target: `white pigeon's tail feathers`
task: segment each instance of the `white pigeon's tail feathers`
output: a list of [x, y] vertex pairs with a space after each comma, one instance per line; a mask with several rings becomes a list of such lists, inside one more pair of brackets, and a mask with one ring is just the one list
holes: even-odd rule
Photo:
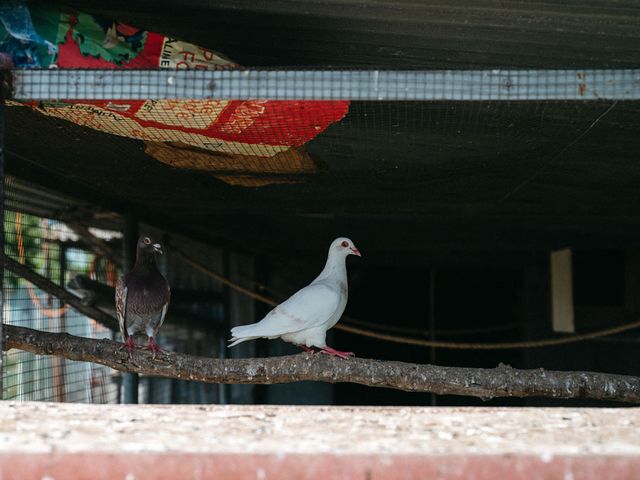
[[228, 340], [233, 343], [229, 344], [228, 347], [232, 347], [240, 343], [251, 340], [263, 337], [265, 336], [263, 330], [265, 329], [258, 323], [246, 325], [233, 327], [231, 330], [232, 338]]
[[242, 326], [238, 326], [231, 329], [232, 338], [235, 339], [248, 339], [246, 340], [257, 338], [275, 338], [283, 333], [287, 333], [287, 331], [280, 331], [276, 325], [272, 325], [268, 322], [261, 321], [256, 323]]
[[231, 342], [227, 347], [228, 348], [238, 345], [240, 343], [258, 338], [259, 337], [251, 337], [237, 338], [235, 336], [228, 340]]
[[239, 326], [235, 327], [231, 329], [232, 338], [228, 341], [233, 343], [231, 343], [226, 347], [232, 347], [240, 343], [257, 338], [255, 335], [251, 335], [250, 330], [257, 324], [249, 324], [251, 325]]
[[254, 335], [250, 332], [259, 324], [257, 323], [247, 325], [232, 327], [231, 332], [232, 336], [235, 337], [241, 338]]

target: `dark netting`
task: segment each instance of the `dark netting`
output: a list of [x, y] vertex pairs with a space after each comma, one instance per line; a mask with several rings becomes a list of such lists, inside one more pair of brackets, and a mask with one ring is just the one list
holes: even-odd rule
[[[119, 216], [93, 204], [38, 187], [10, 176], [6, 181], [5, 254], [54, 283], [71, 291], [86, 303], [115, 316], [113, 287], [122, 272], [120, 253], [122, 240], [121, 223]], [[103, 403], [121, 402], [121, 373], [98, 364], [70, 361], [59, 357], [38, 355], [14, 349], [6, 352], [3, 373], [3, 399]], [[224, 316], [223, 303], [220, 297], [221, 286], [209, 277], [181, 264], [172, 247], [168, 247], [166, 256], [159, 259], [159, 267], [169, 279], [174, 290], [174, 300], [158, 339], [160, 346], [168, 351], [199, 353], [205, 356], [217, 356], [224, 336], [221, 326]], [[39, 288], [9, 270], [5, 270], [5, 293], [4, 324], [49, 332], [63, 332], [82, 337], [122, 340], [119, 333], [65, 305], [49, 292]], [[179, 380], [144, 377], [140, 379], [140, 401], [150, 403], [210, 403], [218, 401], [219, 386]], [[174, 236], [172, 241], [160, 230], [141, 224], [141, 231], [188, 249], [194, 257], [216, 269], [220, 268], [221, 252]], [[94, 250], [88, 236], [103, 243], [110, 253], [106, 256]]]
[[[311, 109], [298, 109], [294, 123], [288, 116], [271, 118], [268, 128], [256, 130], [257, 145], [247, 144], [245, 152], [220, 153], [218, 144], [209, 149], [174, 142], [131, 138], [131, 131], [115, 121], [108, 132], [96, 123], [44, 113], [42, 107], [12, 106], [7, 109], [7, 172], [24, 182], [8, 190], [7, 200], [13, 211], [23, 205], [41, 217], [121, 232], [122, 218], [113, 212], [133, 211], [148, 224], [140, 227], [169, 244], [161, 265], [175, 290], [190, 290], [184, 303], [174, 296], [159, 342], [164, 349], [206, 356], [272, 354], [278, 343], [247, 345], [252, 351], [226, 350], [223, 341], [228, 335], [228, 315], [235, 312], [236, 323], [249, 323], [266, 311], [245, 298], [227, 309], [218, 283], [194, 271], [174, 254], [180, 251], [198, 258], [215, 272], [225, 272], [221, 252], [211, 244], [246, 253], [252, 266], [234, 278], [255, 289], [252, 279], [272, 287], [279, 276], [285, 295], [306, 284], [321, 262], [329, 240], [348, 233], [364, 252], [363, 264], [350, 264], [352, 294], [347, 315], [370, 323], [417, 330], [427, 328], [425, 275], [433, 265], [438, 269], [439, 295], [438, 330], [490, 329], [461, 338], [472, 342], [521, 341], [554, 336], [546, 323], [543, 332], [525, 330], [533, 320], [513, 311], [523, 307], [519, 282], [532, 257], [546, 259], [548, 250], [569, 245], [578, 249], [627, 249], [640, 243], [638, 181], [638, 101], [544, 101], [419, 102], [411, 101], [349, 102], [344, 117], [329, 123], [302, 145], [289, 149], [309, 159], [313, 168], [297, 171], [289, 156], [275, 163], [265, 131], [286, 137], [288, 130], [327, 121], [336, 104], [319, 102]], [[275, 397], [260, 387], [233, 387], [226, 392], [217, 386], [174, 380], [141, 378], [141, 401], [176, 402], [258, 401]], [[429, 352], [423, 347], [399, 347], [338, 331], [332, 338], [372, 357], [424, 362]], [[483, 352], [442, 350], [435, 359], [448, 364], [492, 366], [504, 360], [514, 365], [524, 361], [523, 350]], [[352, 386], [336, 389], [335, 402], [372, 401], [372, 395], [355, 394]], [[29, 195], [29, 185], [33, 192], [44, 186], [75, 201]], [[592, 342], [574, 348], [606, 350], [609, 344]], [[624, 338], [616, 337], [610, 347], [622, 351]], [[227, 119], [240, 108], [240, 103], [223, 115]], [[494, 325], [510, 325], [509, 330], [492, 331]], [[453, 268], [479, 266], [475, 273]], [[536, 321], [548, 314], [538, 307]], [[245, 130], [253, 125], [245, 115]], [[459, 340], [439, 333], [437, 338]]]
[[[347, 227], [355, 238], [376, 238], [375, 249], [400, 253], [418, 249], [477, 250], [498, 246], [510, 249], [546, 248], [573, 242], [587, 245], [624, 243], [639, 236], [637, 224], [622, 221], [603, 228], [603, 217], [640, 215], [637, 188], [640, 173], [637, 167], [639, 102], [627, 101], [542, 101], [534, 102], [350, 102], [347, 113], [302, 145], [276, 154], [269, 144], [245, 145], [244, 153], [230, 153], [169, 142], [130, 139], [128, 128], [106, 133], [22, 107], [8, 108], [7, 169], [19, 173], [115, 207], [130, 202], [147, 215], [199, 238], [225, 241], [247, 250], [284, 251], [292, 247], [281, 238], [288, 238], [294, 249], [304, 245], [304, 250], [321, 248], [329, 236]], [[272, 118], [269, 131], [285, 132], [300, 125], [321, 124], [335, 108], [330, 102], [324, 111], [320, 104], [310, 110], [297, 110], [298, 118]], [[257, 141], [266, 143], [264, 129], [258, 129]]]

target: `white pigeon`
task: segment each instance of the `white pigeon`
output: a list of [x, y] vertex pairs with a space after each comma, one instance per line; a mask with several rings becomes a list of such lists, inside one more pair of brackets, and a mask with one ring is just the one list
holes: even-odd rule
[[263, 319], [256, 323], [232, 328], [229, 348], [245, 341], [260, 338], [274, 339], [278, 338], [296, 345], [309, 352], [313, 352], [313, 347], [318, 348], [323, 353], [344, 358], [355, 355], [351, 352], [341, 352], [326, 345], [326, 332], [337, 323], [346, 307], [348, 295], [346, 257], [351, 254], [361, 256], [360, 252], [349, 238], [339, 237], [331, 243], [324, 269], [311, 283], [271, 310]]

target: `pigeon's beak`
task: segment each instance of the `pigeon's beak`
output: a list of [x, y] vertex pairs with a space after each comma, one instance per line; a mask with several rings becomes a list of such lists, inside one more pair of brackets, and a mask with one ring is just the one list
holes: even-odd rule
[[153, 251], [159, 253], [159, 254], [163, 254], [162, 248], [160, 244], [156, 243], [157, 244], [153, 244]]
[[359, 250], [355, 247], [351, 248], [350, 247], [351, 252], [355, 255], [356, 255], [360, 257], [362, 256]]

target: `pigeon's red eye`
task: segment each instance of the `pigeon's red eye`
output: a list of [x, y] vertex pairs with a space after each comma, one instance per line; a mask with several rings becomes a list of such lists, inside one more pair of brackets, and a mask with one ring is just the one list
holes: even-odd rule
[[341, 243], [342, 247], [346, 247], [345, 248], [349, 246], [348, 242], [346, 241], [344, 241]]
[[149, 244], [151, 243], [150, 239], [147, 237], [145, 237], [143, 241], [144, 241], [144, 243], [148, 245]]

